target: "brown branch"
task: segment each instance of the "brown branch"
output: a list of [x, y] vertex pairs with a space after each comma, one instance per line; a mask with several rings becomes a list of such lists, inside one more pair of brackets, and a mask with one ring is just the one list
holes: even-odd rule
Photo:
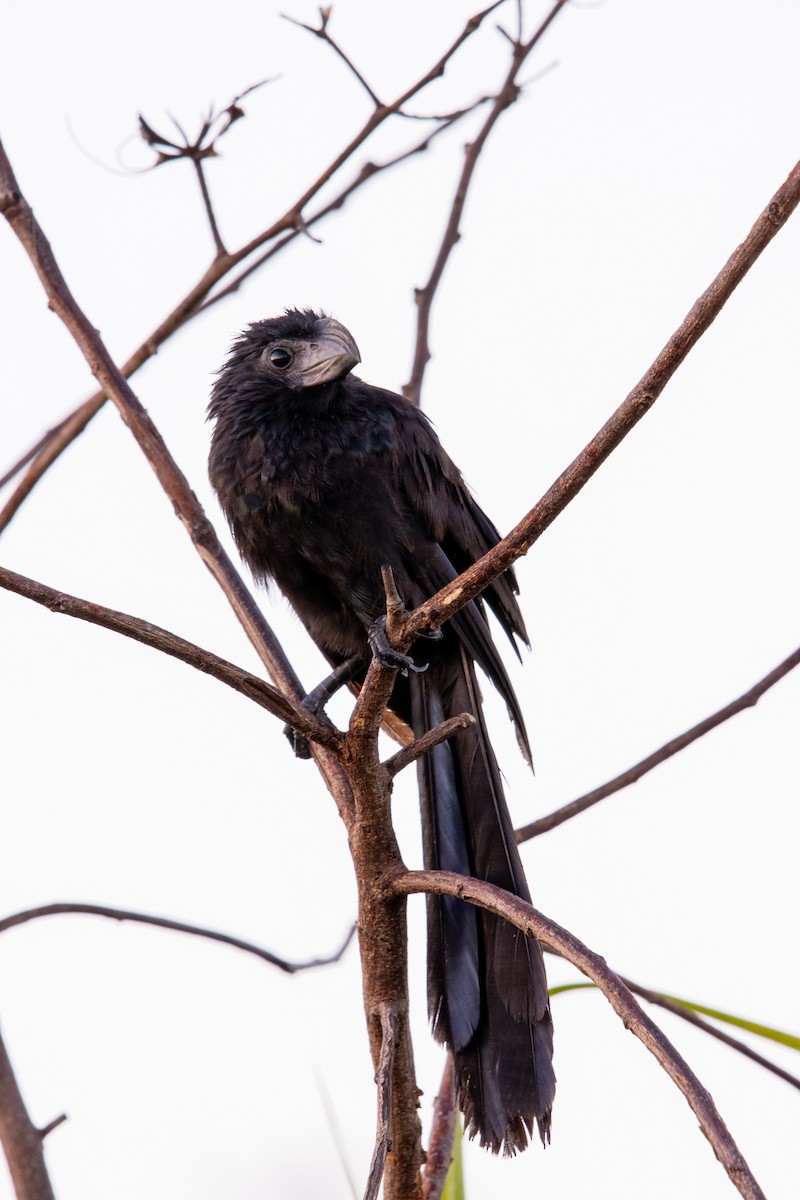
[[377, 1089], [378, 1109], [375, 1144], [363, 1200], [377, 1200], [384, 1173], [386, 1158], [391, 1145], [392, 1083], [399, 1025], [397, 1015], [391, 1002], [383, 1002], [380, 1008], [379, 1019], [381, 1034], [381, 1050], [375, 1078]]
[[603, 958], [589, 949], [572, 934], [515, 896], [491, 884], [446, 871], [407, 871], [387, 877], [385, 885], [388, 896], [405, 896], [420, 893], [454, 896], [500, 916], [571, 963], [596, 984], [628, 1029], [640, 1039], [684, 1095], [717, 1157], [741, 1195], [749, 1200], [766, 1200], [764, 1195], [716, 1108], [710, 1095], [660, 1029], [642, 1010], [625, 984], [608, 966]]
[[516, 101], [520, 89], [516, 82], [518, 74], [529, 55], [568, 0], [557, 0], [552, 8], [532, 37], [526, 42], [512, 40], [512, 58], [506, 77], [476, 138], [466, 146], [464, 162], [442, 240], [428, 282], [420, 289], [416, 289], [415, 296], [418, 311], [415, 348], [410, 381], [402, 389], [403, 396], [419, 406], [424, 373], [431, 356], [429, 345], [429, 328], [432, 305], [449, 257], [460, 237], [459, 227], [471, 181], [481, 153], [492, 130], [504, 111]]
[[265, 681], [205, 649], [167, 630], [138, 618], [59, 591], [0, 566], [0, 586], [44, 606], [54, 613], [66, 615], [106, 628], [177, 659], [216, 679], [242, 694], [300, 732], [305, 739], [327, 747], [336, 754], [342, 736], [324, 716], [317, 717], [302, 705], [296, 703]]
[[364, 1001], [374, 1071], [378, 1072], [384, 1043], [379, 1017], [388, 1003], [397, 1022], [396, 1047], [392, 1075], [391, 1145], [386, 1158], [383, 1186], [384, 1200], [421, 1200], [421, 1130], [408, 1009], [406, 900], [400, 896], [387, 896], [382, 883], [387, 874], [404, 869], [391, 817], [391, 779], [379, 760], [377, 734], [396, 672], [373, 661], [357, 701], [343, 747], [343, 759], [352, 782], [355, 814], [348, 832], [358, 891], [358, 922]]
[[52, 1132], [62, 1124], [66, 1122], [68, 1118], [66, 1113], [62, 1113], [53, 1119], [44, 1126], [39, 1129], [40, 1136], [43, 1140]]
[[17, 1200], [55, 1200], [44, 1161], [43, 1144], [43, 1133], [32, 1122], [25, 1107], [2, 1037], [0, 1037], [0, 1134]]
[[435, 746], [449, 739], [454, 735], [475, 723], [475, 717], [469, 713], [461, 713], [444, 721], [433, 729], [422, 735], [396, 753], [382, 764], [392, 778], [407, 766], [414, 762]]
[[423, 1200], [440, 1200], [452, 1160], [457, 1114], [454, 1065], [452, 1055], [448, 1053], [438, 1093], [434, 1102], [434, 1112], [426, 1159], [423, 1183]]
[[439, 627], [479, 594], [499, 575], [524, 555], [654, 404], [670, 379], [716, 316], [767, 245], [786, 222], [800, 201], [800, 166], [798, 162], [718, 275], [701, 296], [646, 373], [613, 415], [518, 525], [485, 556], [416, 610], [407, 620], [402, 644], [410, 645], [420, 631]]
[[[99, 335], [75, 301], [58, 266], [49, 243], [19, 187], [4, 149], [0, 142], [0, 208], [26, 250], [41, 281], [51, 308], [67, 327], [105, 393], [110, 396], [140, 446], [208, 570], [219, 584], [249, 638], [278, 687], [296, 701], [302, 697], [303, 690], [281, 647], [222, 546], [208, 518], [148, 414], [113, 361]], [[352, 803], [349, 783], [334, 758], [324, 749], [315, 745], [312, 753], [345, 821], [349, 819]]]
[[198, 158], [194, 158], [193, 162], [203, 202], [204, 208], [214, 243], [217, 257], [225, 259], [228, 254], [220, 233], [204, 171], [203, 162]]
[[612, 794], [637, 782], [641, 777], [732, 717], [750, 707], [754, 707], [762, 696], [800, 663], [800, 647], [743, 695], [676, 737], [642, 760], [608, 782], [539, 819], [516, 830], [517, 842], [523, 842], [559, 826]]
[[71, 915], [80, 914], [98, 916], [118, 921], [129, 921], [188, 934], [221, 943], [251, 954], [289, 974], [336, 963], [342, 958], [355, 933], [355, 925], [351, 928], [340, 948], [331, 956], [299, 962], [288, 961], [255, 944], [225, 933], [167, 918], [106, 906], [73, 902], [64, 902], [45, 905], [21, 911], [0, 919], [0, 933], [33, 920], [55, 915]]
[[344, 63], [371, 99], [376, 108], [381, 108], [381, 102], [362, 74], [356, 67], [348, 56], [328, 32], [328, 25], [332, 9], [329, 7], [320, 9], [320, 23], [319, 27], [312, 26], [285, 14], [281, 14], [284, 20], [310, 33], [325, 42]]
[[[303, 210], [383, 123], [397, 114], [404, 104], [445, 73], [446, 66], [461, 47], [480, 27], [485, 18], [497, 6], [493, 4], [467, 21], [462, 31], [429, 70], [390, 104], [375, 108], [357, 134], [279, 218], [234, 252], [217, 255], [197, 282], [154, 331], [139, 346], [121, 368], [122, 376], [129, 378], [158, 351], [161, 346], [200, 311], [215, 285], [263, 246], [285, 234], [294, 235], [283, 239], [282, 245], [288, 244], [304, 224], [308, 227], [311, 222], [303, 219]], [[103, 406], [107, 398], [105, 390], [101, 389], [79, 406], [58, 425], [52, 441], [34, 453], [35, 457], [19, 486], [0, 512], [0, 533], [5, 528], [46, 471], [75, 438], [79, 436]], [[6, 208], [14, 199], [8, 195], [6, 181], [0, 181], [0, 209]], [[351, 186], [345, 190], [338, 204], [332, 203], [330, 211], [342, 204], [357, 187]], [[29, 450], [16, 464], [20, 470], [34, 452]], [[363, 176], [362, 183], [375, 172]]]

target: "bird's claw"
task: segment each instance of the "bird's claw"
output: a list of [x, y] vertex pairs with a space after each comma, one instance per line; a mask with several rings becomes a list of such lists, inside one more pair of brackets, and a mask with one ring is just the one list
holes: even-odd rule
[[299, 731], [287, 723], [282, 730], [288, 740], [296, 758], [303, 760], [307, 760], [311, 758], [311, 753], [309, 744], [307, 740]]
[[[289, 742], [294, 754], [299, 759], [308, 761], [311, 757], [311, 749], [308, 741], [299, 731], [289, 724], [285, 724], [283, 731]], [[315, 715], [319, 712], [320, 706], [316, 690], [303, 697], [300, 702], [301, 706]]]
[[411, 657], [394, 649], [389, 642], [386, 632], [386, 617], [382, 616], [372, 624], [368, 632], [368, 641], [374, 659], [384, 666], [393, 669], [399, 670], [403, 676], [407, 676], [409, 672], [421, 673], [427, 670], [427, 664], [420, 666], [416, 665]]

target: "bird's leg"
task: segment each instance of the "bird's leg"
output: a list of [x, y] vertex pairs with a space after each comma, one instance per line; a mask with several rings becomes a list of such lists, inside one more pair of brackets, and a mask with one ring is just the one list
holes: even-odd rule
[[[356, 654], [340, 664], [301, 700], [301, 705], [316, 716], [322, 711], [330, 698], [344, 685], [350, 682], [365, 664], [364, 655]], [[311, 755], [307, 740], [288, 723], [284, 728], [284, 732], [297, 758], [309, 759]]]
[[419, 673], [426, 670], [428, 664], [417, 666], [411, 657], [396, 650], [391, 646], [386, 632], [387, 616], [381, 616], [368, 628], [368, 640], [373, 656], [381, 665], [391, 668], [400, 670], [403, 675], [407, 676], [409, 672]]

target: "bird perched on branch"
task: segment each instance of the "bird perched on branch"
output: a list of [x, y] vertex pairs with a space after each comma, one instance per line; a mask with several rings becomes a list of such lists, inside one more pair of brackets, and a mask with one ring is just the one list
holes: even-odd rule
[[[242, 555], [258, 580], [275, 580], [332, 666], [351, 660], [361, 663], [361, 678], [372, 653], [399, 670], [389, 706], [418, 736], [458, 713], [472, 713], [474, 724], [426, 754], [418, 763], [425, 867], [455, 871], [497, 884], [527, 901], [530, 897], [482, 711], [475, 666], [479, 665], [503, 696], [524, 752], [530, 757], [523, 719], [480, 601], [471, 603], [447, 623], [439, 640], [416, 644], [414, 660], [393, 652], [380, 628], [386, 602], [380, 567], [391, 566], [399, 593], [410, 608], [418, 606], [493, 546], [500, 535], [476, 502], [421, 411], [403, 397], [367, 384], [350, 373], [361, 359], [354, 339], [338, 321], [308, 310], [254, 323], [236, 341], [213, 389], [209, 412], [215, 422], [210, 457], [210, 477]], [[541, 946], [509, 924], [456, 898], [428, 897], [428, 1001], [434, 1033], [454, 1054], [459, 1102], [469, 1133], [495, 1152], [523, 1150], [536, 1120], [543, 1143], [548, 1140], [555, 1081], [552, 1066], [552, 1026]], [[527, 641], [511, 570], [489, 585], [484, 597], [509, 639]]]

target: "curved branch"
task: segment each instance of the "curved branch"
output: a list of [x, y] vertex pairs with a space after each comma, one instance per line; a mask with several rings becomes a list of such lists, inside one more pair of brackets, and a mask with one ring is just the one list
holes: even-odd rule
[[800, 167], [798, 163], [714, 280], [697, 301], [646, 373], [607, 422], [517, 526], [487, 554], [410, 615], [405, 623], [403, 643], [410, 645], [419, 632], [439, 627], [478, 595], [495, 579], [524, 555], [654, 404], [672, 376], [719, 313], [737, 286], [772, 239], [788, 220], [800, 201]]
[[710, 1095], [663, 1033], [643, 1011], [621, 979], [609, 968], [603, 958], [589, 949], [573, 935], [517, 897], [491, 884], [446, 871], [409, 871], [392, 875], [386, 882], [387, 894], [397, 896], [424, 893], [454, 896], [498, 915], [570, 962], [597, 985], [627, 1028], [639, 1038], [682, 1092], [699, 1121], [702, 1130], [732, 1182], [746, 1200], [766, 1200], [764, 1195], [716, 1108]]
[[225, 933], [183, 922], [134, 911], [83, 903], [64, 902], [55, 903], [21, 911], [0, 919], [0, 933], [33, 920], [49, 916], [83, 914], [103, 917], [119, 921], [129, 921], [176, 931], [218, 942], [246, 952], [290, 974], [338, 962], [345, 952], [355, 934], [355, 925], [351, 928], [340, 948], [333, 955], [297, 963], [290, 962], [255, 944]]
[[673, 739], [645, 758], [608, 782], [539, 819], [516, 830], [516, 839], [520, 843], [553, 829], [581, 813], [600, 801], [638, 781], [641, 777], [735, 715], [756, 704], [761, 697], [800, 663], [800, 647], [743, 695]]
[[167, 630], [135, 617], [56, 590], [0, 566], [0, 586], [46, 607], [54, 613], [68, 615], [105, 628], [167, 654], [226, 684], [300, 732], [306, 740], [315, 742], [337, 752], [342, 736], [323, 715], [321, 719], [304, 706], [296, 703], [268, 683], [226, 660]]

